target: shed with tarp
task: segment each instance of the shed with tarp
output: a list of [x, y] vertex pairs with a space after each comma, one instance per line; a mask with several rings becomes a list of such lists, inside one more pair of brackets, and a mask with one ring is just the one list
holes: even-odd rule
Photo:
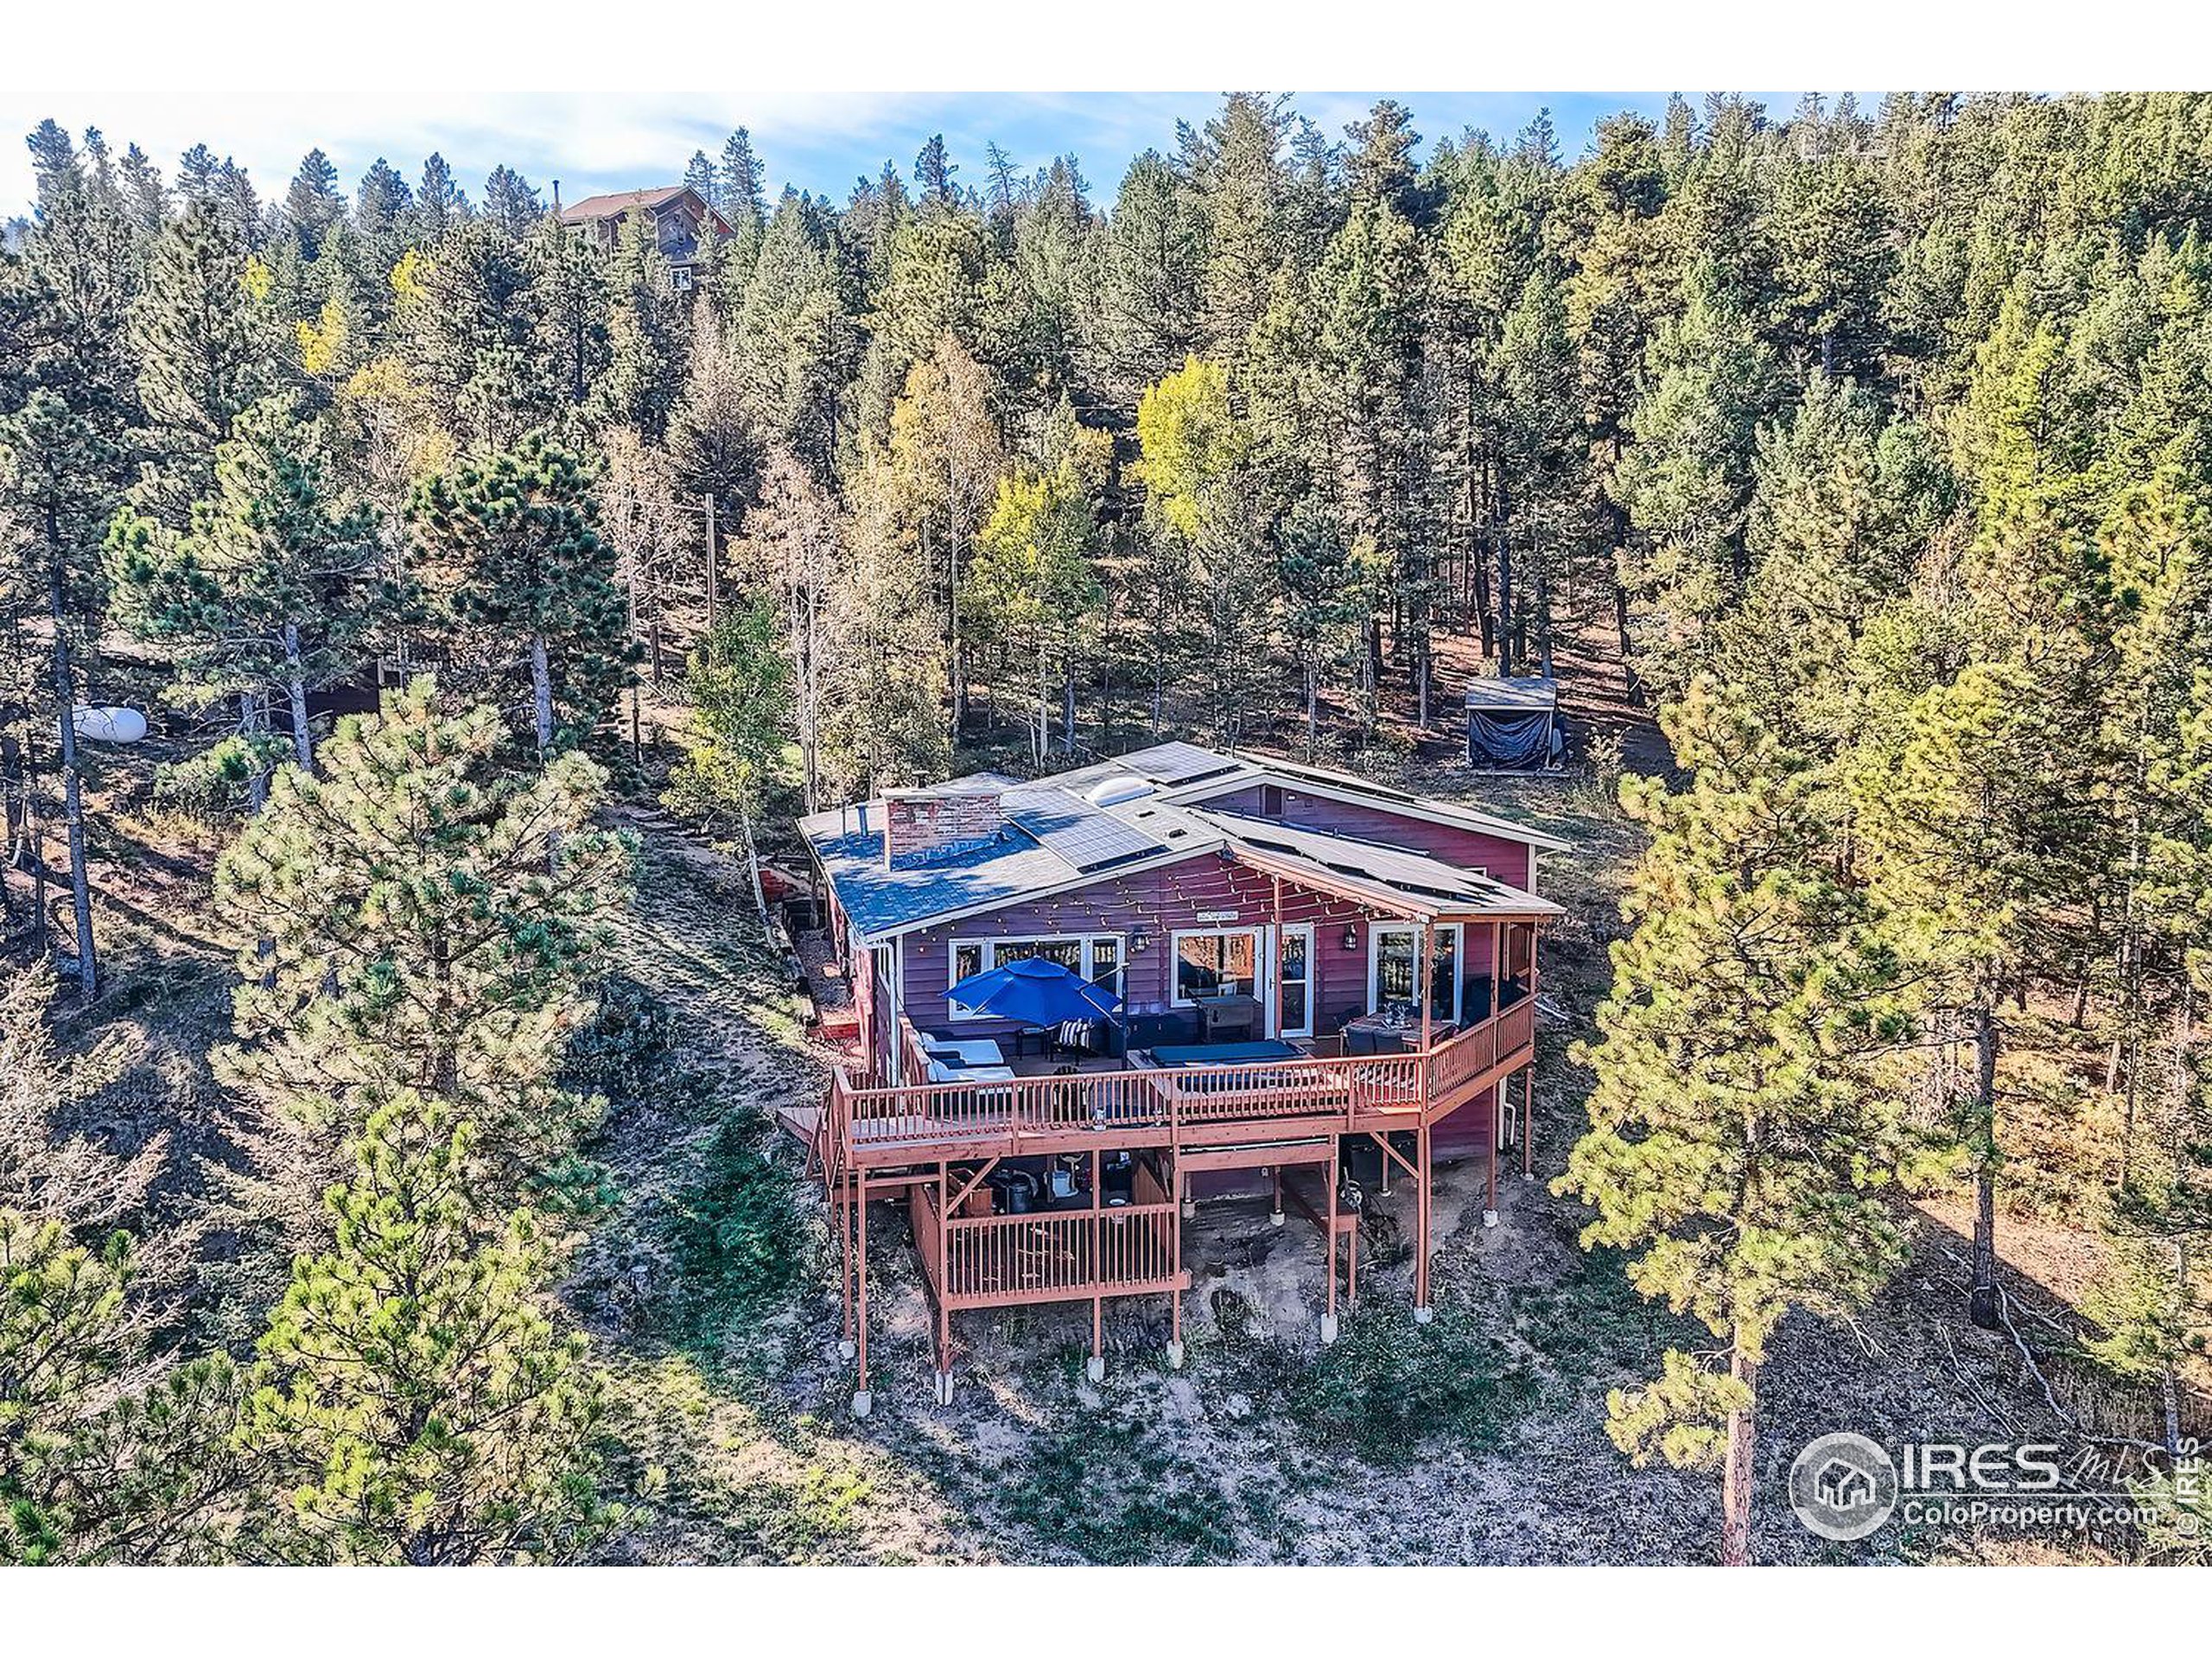
[[1558, 683], [1549, 677], [1492, 678], [1475, 681], [1465, 695], [1469, 764], [1478, 770], [1535, 771], [1558, 766], [1563, 760], [1564, 742], [1558, 718]]

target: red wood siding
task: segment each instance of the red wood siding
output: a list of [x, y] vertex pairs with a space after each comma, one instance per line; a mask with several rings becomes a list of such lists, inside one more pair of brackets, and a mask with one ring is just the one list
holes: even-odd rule
[[[905, 1011], [919, 1029], [954, 1027], [945, 999], [953, 940], [1116, 934], [1123, 938], [1127, 969], [1125, 1006], [1128, 1014], [1155, 1014], [1171, 1007], [1173, 931], [1268, 925], [1274, 919], [1272, 880], [1208, 853], [1158, 869], [1118, 877], [1110, 874], [1082, 889], [915, 932], [905, 938]], [[1283, 923], [1313, 925], [1315, 1032], [1325, 1035], [1368, 1007], [1369, 915], [1356, 903], [1284, 882]], [[1471, 927], [1464, 942], [1469, 977], [1489, 973], [1488, 928]], [[956, 1023], [962, 1033], [993, 1037], [1014, 1028], [1010, 1022], [963, 1019]], [[1151, 937], [1147, 950], [1129, 954], [1126, 943], [1141, 925]], [[1200, 921], [1198, 912], [1236, 911], [1236, 920]], [[1351, 928], [1354, 949], [1344, 949], [1345, 928]]]
[[1525, 843], [1465, 828], [1438, 823], [1393, 811], [1385, 804], [1353, 804], [1288, 788], [1268, 789], [1268, 795], [1281, 794], [1280, 813], [1262, 811], [1262, 786], [1255, 785], [1203, 802], [1208, 808], [1348, 836], [1430, 854], [1465, 868], [1478, 868], [1508, 885], [1529, 889], [1529, 849]]
[[[1124, 876], [1108, 875], [1084, 888], [911, 934], [906, 938], [906, 1009], [916, 1025], [925, 1028], [950, 1024], [945, 996], [953, 940], [1116, 934], [1125, 941], [1126, 1005], [1130, 1013], [1157, 1013], [1171, 1006], [1173, 931], [1265, 925], [1274, 920], [1272, 883], [1266, 878], [1206, 853], [1165, 868]], [[1351, 902], [1284, 884], [1283, 921], [1314, 924], [1319, 1030], [1327, 1031], [1365, 1006], [1367, 950], [1363, 913]], [[1007, 1028], [1002, 1021], [962, 1020], [960, 1028], [982, 1037]], [[1141, 927], [1151, 938], [1147, 950], [1130, 954], [1126, 942]], [[1341, 940], [1347, 924], [1357, 930], [1357, 951], [1344, 952]], [[1230, 912], [1236, 919], [1200, 921], [1198, 912]]]

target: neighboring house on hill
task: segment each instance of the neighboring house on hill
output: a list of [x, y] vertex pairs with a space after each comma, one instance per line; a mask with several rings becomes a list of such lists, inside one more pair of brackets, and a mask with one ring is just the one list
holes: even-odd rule
[[561, 210], [562, 223], [588, 231], [604, 249], [613, 250], [624, 226], [633, 214], [650, 215], [659, 251], [670, 261], [672, 284], [677, 292], [690, 291], [702, 245], [709, 237], [727, 239], [734, 233], [730, 224], [694, 189], [677, 185], [590, 196]]
[[[1505, 819], [1313, 767], [1170, 742], [1032, 783], [984, 772], [814, 815], [799, 823], [826, 896], [827, 947], [849, 977], [858, 1030], [823, 1106], [785, 1114], [818, 1160], [846, 1248], [846, 1314], [867, 1401], [866, 1216], [871, 1198], [905, 1198], [937, 1319], [940, 1395], [950, 1392], [951, 1312], [1062, 1300], [1092, 1304], [1094, 1367], [1103, 1365], [1097, 1321], [1109, 1296], [1172, 1296], [1170, 1357], [1179, 1362], [1183, 1226], [1191, 1200], [1255, 1183], [1322, 1229], [1332, 1263], [1323, 1337], [1334, 1336], [1339, 1259], [1347, 1296], [1357, 1288], [1356, 1211], [1370, 1182], [1386, 1192], [1399, 1176], [1418, 1317], [1427, 1317], [1431, 1160], [1460, 1154], [1488, 1159], [1486, 1218], [1494, 1217], [1499, 1146], [1516, 1146], [1528, 1168], [1539, 932], [1563, 912], [1534, 892], [1537, 855], [1566, 843]], [[1012, 961], [1046, 957], [1121, 998], [1115, 1017], [1038, 1031], [954, 1006], [949, 986]]]

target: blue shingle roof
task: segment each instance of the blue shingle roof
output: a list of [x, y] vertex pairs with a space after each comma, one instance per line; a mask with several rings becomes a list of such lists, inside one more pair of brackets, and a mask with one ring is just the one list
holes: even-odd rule
[[[1519, 835], [1537, 845], [1560, 846], [1550, 838], [1475, 813], [1303, 767], [1224, 754], [1173, 741], [1047, 779], [1024, 784], [998, 773], [977, 772], [935, 786], [938, 793], [999, 792], [1007, 823], [990, 839], [946, 847], [915, 868], [889, 868], [884, 852], [885, 807], [880, 800], [810, 816], [798, 824], [847, 916], [865, 937], [875, 938], [943, 917], [987, 910], [1066, 887], [1150, 860], [1166, 861], [1229, 847], [1250, 821], [1178, 803], [1250, 780], [1327, 778], [1376, 799], [1451, 811], [1476, 825]], [[1287, 844], [1295, 832], [1278, 831], [1268, 836], [1285, 855], [1312, 859], [1328, 850], [1338, 860], [1361, 843], [1336, 840], [1332, 848]], [[1141, 779], [1154, 787], [1103, 806], [1090, 797], [1097, 785], [1114, 779]], [[1410, 886], [1457, 892], [1465, 875], [1441, 884], [1440, 861], [1423, 860], [1436, 868], [1396, 872]]]

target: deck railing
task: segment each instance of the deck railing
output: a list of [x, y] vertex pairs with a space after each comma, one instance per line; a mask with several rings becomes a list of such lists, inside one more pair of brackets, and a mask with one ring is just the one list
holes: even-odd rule
[[1170, 1203], [953, 1219], [944, 1224], [944, 1255], [932, 1275], [948, 1301], [1052, 1300], [1074, 1294], [1168, 1283], [1177, 1274], [1173, 1247], [1175, 1206]]
[[[1274, 1060], [1236, 1065], [1096, 1071], [989, 1081], [913, 1082], [896, 1086], [863, 1086], [840, 1070], [833, 1081], [825, 1128], [844, 1147], [960, 1144], [1062, 1135], [1087, 1128], [1174, 1129], [1186, 1126], [1334, 1119], [1346, 1129], [1380, 1113], [1417, 1114], [1431, 1103], [1451, 1096], [1530, 1045], [1534, 1027], [1534, 999], [1524, 998], [1426, 1052]], [[928, 1062], [911, 1025], [900, 1022], [909, 1076], [925, 1078]]]
[[1449, 1097], [1510, 1057], [1530, 1046], [1534, 1031], [1534, 998], [1525, 997], [1434, 1048], [1428, 1056], [1428, 1096], [1431, 1100]]

